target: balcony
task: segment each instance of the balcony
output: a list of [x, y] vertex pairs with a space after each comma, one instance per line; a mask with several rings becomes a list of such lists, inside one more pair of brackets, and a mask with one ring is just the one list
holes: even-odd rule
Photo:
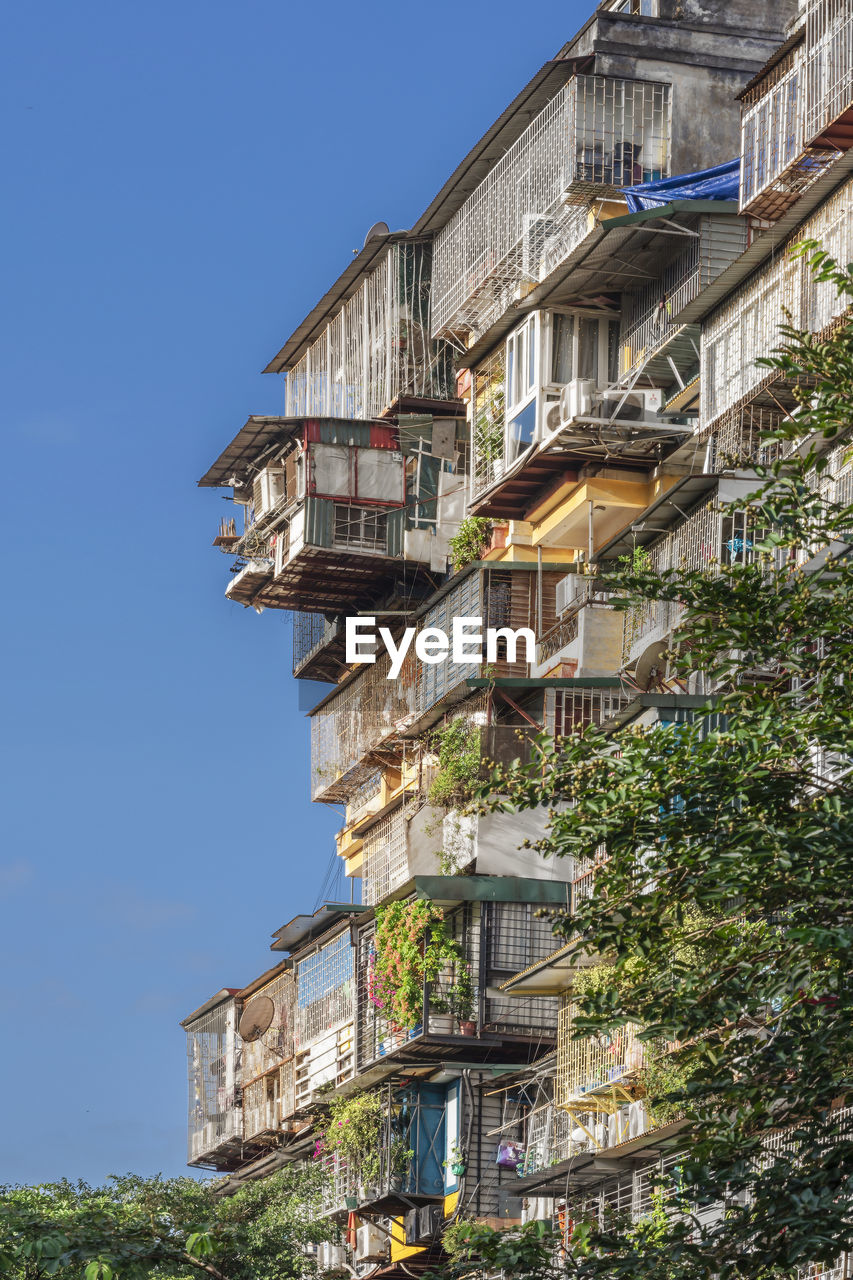
[[615, 196], [619, 189], [669, 176], [669, 87], [664, 84], [591, 75], [576, 75], [546, 106], [480, 184], [435, 240], [433, 272], [432, 327], [435, 336], [480, 335], [519, 298], [556, 271], [594, 226], [586, 203], [591, 196]]
[[311, 1105], [317, 1099], [317, 1090], [330, 1084], [337, 1087], [346, 1082], [354, 1073], [354, 1025], [355, 1011], [354, 958], [349, 931], [344, 930], [328, 941], [319, 943], [311, 950], [298, 956], [296, 962], [296, 1004], [293, 1036], [294, 1058], [294, 1108], [296, 1112]]
[[[400, 749], [404, 740], [413, 737], [439, 719], [443, 710], [461, 700], [469, 692], [468, 681], [482, 675], [483, 662], [422, 664], [411, 645], [397, 679], [389, 680], [390, 659], [386, 653], [371, 664], [358, 667], [352, 676], [312, 711], [312, 799], [330, 803], [345, 802], [377, 767]], [[482, 617], [484, 628], [538, 628], [540, 605], [535, 567], [528, 564], [469, 569], [460, 574], [417, 619], [418, 630], [435, 627], [449, 633], [454, 618]], [[541, 625], [549, 628], [554, 620], [554, 593], [560, 572], [547, 570], [542, 574]], [[512, 662], [509, 654], [490, 664], [495, 676], [526, 676], [528, 668], [523, 645]]]
[[242, 1047], [238, 1030], [239, 1007], [235, 992], [225, 990], [182, 1023], [187, 1035], [189, 1102], [188, 1125], [188, 1162], [191, 1166], [225, 1171], [236, 1168], [242, 1162], [243, 1140], [241, 1097], [241, 1059]]
[[390, 1213], [411, 1209], [413, 1202], [425, 1203], [443, 1198], [444, 1176], [446, 1087], [423, 1081], [397, 1087], [387, 1082], [380, 1090], [383, 1112], [377, 1159], [370, 1159], [367, 1170], [351, 1163], [349, 1167], [335, 1155], [324, 1161], [325, 1178], [322, 1193], [323, 1212], [330, 1215], [344, 1215], [355, 1208], [373, 1213]]
[[293, 612], [293, 677], [335, 683], [345, 670], [345, 641], [342, 623], [339, 618], [330, 619], [321, 613]]
[[454, 401], [456, 392], [451, 349], [442, 340], [434, 341], [430, 334], [431, 268], [432, 249], [428, 243], [412, 242], [393, 244], [378, 266], [326, 326], [321, 335], [292, 367], [278, 360], [270, 367], [286, 371], [286, 416], [316, 416], [349, 419], [376, 419], [401, 400]]
[[[424, 990], [423, 1021], [412, 1030], [399, 1030], [391, 1024], [371, 998], [376, 962], [373, 922], [360, 928], [358, 943], [358, 1066], [358, 1073], [393, 1070], [398, 1059], [431, 1061], [446, 1055], [481, 1059], [500, 1053], [504, 1062], [515, 1056], [525, 1059], [529, 1042], [554, 1039], [556, 1026], [556, 1002], [547, 996], [523, 1002], [502, 995], [498, 989], [506, 977], [552, 951], [554, 942], [549, 920], [537, 914], [550, 902], [556, 902], [566, 886], [528, 882], [534, 901], [519, 903], [470, 900], [445, 910], [445, 921], [461, 949], [474, 980], [474, 1034], [460, 1036], [457, 1019], [451, 1011], [456, 977], [452, 966]], [[464, 886], [470, 894], [481, 891], [478, 877], [425, 878], [425, 884], [442, 896], [455, 892], [451, 886]]]
[[294, 1111], [294, 1093], [293, 1028], [296, 993], [293, 972], [284, 970], [267, 982], [256, 982], [241, 993], [241, 1002], [245, 1009], [253, 1000], [260, 999], [267, 1008], [272, 1004], [271, 1021], [260, 1037], [242, 1044], [242, 1102], [244, 1143], [260, 1143], [265, 1139], [274, 1139], [282, 1131], [283, 1123]]
[[[610, 469], [610, 478], [640, 485], [646, 480], [638, 468], [650, 470], [690, 434], [688, 425], [662, 417], [664, 395], [669, 387], [680, 388], [698, 367], [699, 353], [687, 331], [669, 321], [663, 285], [657, 280], [632, 298], [622, 322], [613, 314], [570, 315], [554, 311], [534, 311], [497, 349], [472, 368], [473, 412], [470, 511], [481, 516], [544, 523], [544, 529], [533, 533], [534, 545], [587, 547], [588, 539], [586, 512], [578, 513], [572, 532], [554, 527], [559, 488], [577, 480], [579, 469], [591, 462]], [[724, 259], [722, 253], [706, 254], [716, 265], [703, 267], [702, 258], [682, 264], [672, 284], [683, 284], [685, 294]], [[605, 528], [595, 531], [599, 545], [617, 530]]]
[[803, 41], [788, 52], [744, 97], [742, 144], [741, 210], [763, 219], [778, 220], [853, 142], [853, 14], [845, 0], [809, 0]]

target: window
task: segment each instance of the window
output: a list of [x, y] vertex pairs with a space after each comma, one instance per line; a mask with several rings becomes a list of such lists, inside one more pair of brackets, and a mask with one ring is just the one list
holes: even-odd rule
[[511, 335], [507, 343], [507, 384], [509, 395], [508, 401], [510, 409], [520, 406], [536, 391], [536, 358], [537, 318], [534, 314], [528, 321]]
[[374, 507], [368, 507], [345, 504], [336, 504], [334, 510], [334, 547], [351, 550], [366, 550], [384, 552], [387, 546], [386, 513]]
[[591, 381], [602, 390], [618, 378], [619, 341], [619, 322], [607, 317], [558, 314], [551, 316], [550, 385], [563, 386], [576, 378]]

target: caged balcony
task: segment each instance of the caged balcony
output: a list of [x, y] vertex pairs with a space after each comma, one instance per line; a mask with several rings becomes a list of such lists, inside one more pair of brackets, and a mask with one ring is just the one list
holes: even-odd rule
[[[372, 1070], [388, 1059], [390, 1068], [398, 1058], [406, 1060], [465, 1055], [488, 1056], [496, 1052], [524, 1058], [528, 1042], [553, 1040], [556, 1026], [556, 1001], [548, 996], [522, 1002], [500, 994], [499, 985], [518, 970], [553, 951], [553, 936], [546, 912], [548, 901], [557, 902], [556, 886], [535, 886], [542, 902], [515, 903], [471, 900], [445, 910], [445, 921], [451, 936], [459, 943], [474, 984], [473, 1035], [460, 1036], [453, 1008], [453, 993], [457, 978], [454, 965], [448, 965], [438, 981], [425, 987], [422, 1022], [412, 1030], [398, 1029], [385, 1015], [375, 999], [376, 950], [374, 922], [361, 927], [358, 938], [358, 1072]], [[433, 883], [449, 886], [466, 882], [440, 878]]]
[[[433, 340], [430, 333], [431, 245], [421, 242], [392, 244], [386, 255], [296, 364], [287, 369], [286, 408], [287, 416], [321, 416], [345, 419], [368, 419], [377, 417], [404, 398], [447, 402], [456, 398], [451, 348], [444, 342]], [[270, 367], [278, 370], [288, 367], [277, 360]]]
[[480, 335], [522, 296], [556, 270], [591, 230], [589, 197], [616, 195], [619, 189], [669, 176], [669, 87], [661, 83], [577, 74], [544, 108], [481, 183], [436, 238], [433, 272], [433, 333], [438, 336]]
[[779, 219], [840, 155], [853, 145], [853, 13], [847, 0], [808, 0], [802, 42], [796, 45], [745, 91], [742, 131], [741, 211], [769, 220]]
[[285, 970], [266, 983], [255, 983], [241, 994], [244, 1005], [251, 1017], [251, 1002], [257, 1000], [265, 1021], [268, 1013], [270, 1023], [256, 1039], [244, 1040], [242, 1048], [242, 1089], [243, 1135], [245, 1143], [259, 1143], [280, 1133], [285, 1121], [294, 1112], [294, 1022], [296, 989], [293, 972]]
[[[468, 681], [482, 675], [484, 663], [421, 663], [410, 647], [397, 680], [388, 679], [390, 660], [387, 654], [371, 664], [358, 667], [349, 680], [324, 699], [311, 714], [312, 770], [312, 798], [328, 803], [345, 802], [389, 754], [400, 751], [403, 741], [435, 723], [442, 711], [468, 694]], [[550, 628], [556, 618], [556, 584], [563, 575], [557, 570], [545, 570], [540, 594], [534, 565], [501, 566], [472, 567], [460, 574], [418, 618], [418, 629], [437, 627], [449, 633], [454, 618], [483, 618], [483, 628]], [[526, 676], [529, 666], [523, 642], [515, 655], [498, 649], [498, 660], [490, 665], [495, 676]]]
[[236, 1168], [242, 1160], [243, 1140], [241, 1096], [241, 1067], [242, 1045], [238, 1029], [239, 1009], [236, 991], [225, 990], [182, 1022], [187, 1038], [189, 1101], [188, 1126], [188, 1165], [225, 1171]]
[[320, 1086], [339, 1086], [351, 1078], [354, 1070], [353, 1032], [355, 1005], [354, 957], [348, 928], [328, 940], [319, 942], [296, 957], [296, 997], [293, 1037], [294, 1059], [294, 1108], [296, 1112], [312, 1104]]

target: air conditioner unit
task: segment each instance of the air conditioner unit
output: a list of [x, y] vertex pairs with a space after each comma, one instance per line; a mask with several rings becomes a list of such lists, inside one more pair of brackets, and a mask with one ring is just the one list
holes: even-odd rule
[[419, 1210], [416, 1208], [407, 1212], [404, 1219], [405, 1237], [405, 1242], [407, 1246], [417, 1244], [420, 1238], [419, 1215]]
[[285, 488], [284, 469], [280, 467], [267, 467], [260, 471], [254, 479], [252, 493], [255, 518], [257, 520], [269, 513], [284, 496]]
[[609, 390], [596, 399], [593, 408], [593, 416], [611, 419], [620, 422], [656, 421], [663, 402], [663, 393], [659, 388], [628, 391]]
[[425, 1241], [437, 1236], [441, 1228], [444, 1216], [442, 1205], [430, 1204], [421, 1207], [418, 1211], [418, 1227], [420, 1240]]
[[591, 415], [593, 397], [596, 384], [592, 379], [573, 379], [562, 388], [560, 396], [560, 423], [568, 423], [579, 417]]
[[543, 270], [545, 251], [549, 238], [553, 236], [559, 227], [554, 218], [539, 214], [525, 213], [523, 218], [522, 261], [522, 273], [527, 280], [538, 282], [545, 274]]
[[356, 1262], [378, 1262], [384, 1260], [386, 1253], [386, 1244], [387, 1236], [373, 1224], [367, 1224], [358, 1228], [356, 1235], [356, 1243], [355, 1258]]
[[346, 1266], [346, 1250], [342, 1245], [326, 1242], [319, 1245], [317, 1261], [319, 1270], [338, 1270]]
[[564, 614], [585, 595], [587, 583], [586, 575], [577, 573], [570, 573], [556, 583], [556, 610], [559, 616]]

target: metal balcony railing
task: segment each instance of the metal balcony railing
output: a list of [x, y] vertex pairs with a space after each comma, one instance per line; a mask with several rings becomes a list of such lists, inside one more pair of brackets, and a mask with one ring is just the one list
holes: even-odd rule
[[669, 175], [669, 86], [660, 83], [578, 74], [544, 108], [481, 183], [436, 239], [433, 270], [433, 334], [482, 333], [514, 300], [518, 291], [544, 280], [583, 241], [590, 227], [589, 210], [581, 206], [590, 195], [600, 195]]

